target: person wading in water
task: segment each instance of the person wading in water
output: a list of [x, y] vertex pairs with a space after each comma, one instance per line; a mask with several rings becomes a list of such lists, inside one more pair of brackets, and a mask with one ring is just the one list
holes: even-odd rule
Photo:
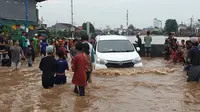
[[54, 51], [52, 46], [48, 46], [45, 52], [47, 52], [47, 56], [42, 58], [41, 62], [40, 63], [39, 67], [42, 72], [42, 86], [46, 89], [52, 88], [54, 85], [54, 76], [56, 72], [56, 66], [57, 62], [54, 56], [53, 55]]
[[190, 39], [193, 47], [189, 50], [187, 58], [188, 58], [187, 60], [190, 66], [188, 73], [188, 77], [187, 81], [189, 82], [194, 81], [199, 82], [200, 80], [200, 50], [198, 48], [198, 39], [196, 39], [195, 37]]
[[72, 80], [72, 83], [76, 85], [75, 86], [74, 92], [81, 96], [85, 96], [85, 92], [86, 80], [86, 59], [84, 53], [82, 52], [83, 48], [83, 44], [80, 42], [79, 41], [76, 45], [76, 56], [75, 56], [73, 61], [72, 64], [72, 69], [74, 73]]
[[21, 66], [21, 56], [20, 56], [21, 54], [26, 61], [26, 56], [25, 58], [24, 53], [22, 49], [19, 45], [19, 41], [17, 40], [15, 43], [14, 41], [15, 45], [10, 48], [11, 53], [12, 57], [11, 55], [12, 59], [11, 58], [12, 64], [11, 65], [14, 69], [15, 70], [19, 70]]

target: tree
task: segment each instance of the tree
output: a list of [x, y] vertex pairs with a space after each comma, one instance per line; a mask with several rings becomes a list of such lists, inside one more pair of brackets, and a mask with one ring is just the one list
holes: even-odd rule
[[63, 32], [63, 36], [66, 37], [68, 37], [69, 36], [67, 31], [65, 29]]
[[[94, 33], [95, 31], [95, 29], [92, 23], [89, 22], [90, 26], [90, 33]], [[83, 30], [87, 31], [87, 22], [85, 23], [83, 23], [82, 26]]]
[[173, 32], [177, 32], [178, 28], [178, 25], [176, 20], [174, 19], [168, 19], [167, 21], [166, 19], [165, 27], [166, 28], [164, 28], [167, 33]]
[[134, 30], [134, 27], [131, 23], [128, 27], [128, 29], [133, 30]]

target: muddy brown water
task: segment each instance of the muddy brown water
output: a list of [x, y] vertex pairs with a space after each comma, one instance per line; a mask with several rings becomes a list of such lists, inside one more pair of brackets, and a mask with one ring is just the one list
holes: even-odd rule
[[102, 70], [94, 71], [92, 78], [93, 78], [93, 83], [88, 85], [86, 89], [86, 97], [80, 97], [76, 96], [73, 92], [73, 85], [71, 84], [71, 80], [72, 74], [68, 71], [68, 83], [62, 86], [55, 86], [54, 88], [47, 90], [43, 89], [41, 85], [41, 73], [38, 68], [38, 66], [36, 63], [33, 68], [28, 68], [24, 66], [20, 71], [16, 72], [11, 72], [11, 68], [1, 67], [0, 70], [0, 112], [200, 112], [200, 83], [187, 83], [185, 74], [182, 70], [182, 65], [169, 65], [162, 59], [156, 58], [158, 59], [143, 59], [144, 68], [115, 69]]

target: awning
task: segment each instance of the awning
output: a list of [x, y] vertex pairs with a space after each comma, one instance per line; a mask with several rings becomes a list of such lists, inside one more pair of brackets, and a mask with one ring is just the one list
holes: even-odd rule
[[42, 2], [47, 0], [35, 0], [38, 2]]

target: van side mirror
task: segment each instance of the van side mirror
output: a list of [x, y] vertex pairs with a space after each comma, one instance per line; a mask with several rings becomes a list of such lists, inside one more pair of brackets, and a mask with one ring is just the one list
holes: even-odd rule
[[136, 47], [136, 50], [139, 51], [140, 51], [140, 47]]

